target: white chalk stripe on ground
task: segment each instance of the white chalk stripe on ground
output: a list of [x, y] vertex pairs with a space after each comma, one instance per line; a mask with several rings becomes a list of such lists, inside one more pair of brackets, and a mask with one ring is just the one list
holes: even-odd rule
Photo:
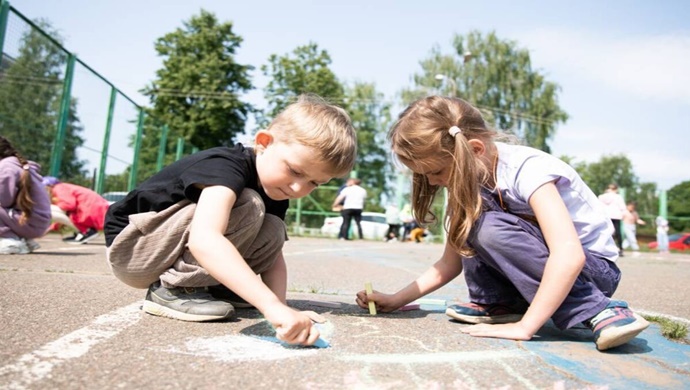
[[0, 377], [8, 376], [14, 374], [19, 374], [19, 378], [8, 384], [6, 388], [15, 389], [24, 389], [45, 378], [50, 374], [53, 368], [70, 360], [84, 355], [94, 346], [115, 336], [128, 327], [138, 322], [141, 317], [140, 310], [141, 302], [137, 302], [98, 317], [89, 325], [64, 336], [18, 358], [16, 362], [0, 367]]

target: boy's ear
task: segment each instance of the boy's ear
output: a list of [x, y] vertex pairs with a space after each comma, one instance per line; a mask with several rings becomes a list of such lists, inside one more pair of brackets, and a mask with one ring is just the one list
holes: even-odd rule
[[261, 130], [256, 133], [255, 140], [255, 147], [257, 152], [263, 152], [274, 140], [273, 135], [269, 132], [265, 130]]

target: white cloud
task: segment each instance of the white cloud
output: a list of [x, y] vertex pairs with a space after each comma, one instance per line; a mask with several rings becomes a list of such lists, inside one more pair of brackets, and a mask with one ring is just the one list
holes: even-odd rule
[[519, 36], [518, 41], [529, 49], [534, 63], [546, 68], [558, 69], [608, 85], [624, 92], [645, 98], [662, 99], [666, 101], [680, 101], [690, 105], [690, 32], [650, 36], [609, 36], [598, 33], [557, 29], [538, 29]]

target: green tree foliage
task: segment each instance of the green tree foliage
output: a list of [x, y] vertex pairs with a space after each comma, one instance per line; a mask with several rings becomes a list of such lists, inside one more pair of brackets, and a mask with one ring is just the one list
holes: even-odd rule
[[[60, 114], [60, 104], [63, 91], [63, 74], [66, 67], [66, 53], [57, 45], [34, 29], [28, 29], [20, 39], [17, 58], [13, 58], [3, 55], [0, 71], [0, 133], [11, 141], [23, 156], [40, 164], [44, 175], [49, 172], [52, 150]], [[83, 131], [76, 113], [77, 100], [72, 99], [64, 142], [59, 176], [62, 180], [82, 183], [86, 173], [83, 169], [85, 163], [77, 158], [76, 149], [85, 142], [79, 134]], [[35, 23], [60, 43], [60, 35], [53, 30], [47, 21], [40, 20]]]
[[587, 185], [597, 194], [603, 193], [610, 183], [615, 183], [620, 188], [626, 189], [626, 193], [631, 193], [637, 191], [638, 187], [638, 178], [634, 173], [631, 161], [623, 154], [613, 155], [603, 156], [600, 161], [588, 164], [583, 164], [574, 166]]
[[393, 174], [389, 160], [389, 152], [384, 147], [386, 140], [386, 130], [391, 122], [391, 110], [390, 103], [385, 102], [382, 94], [377, 91], [373, 83], [363, 83], [357, 82], [351, 87], [346, 87], [347, 107], [358, 136], [358, 154], [356, 168], [358, 176], [362, 181], [362, 185], [368, 192], [366, 211], [378, 211], [383, 210], [380, 204], [381, 195], [385, 193], [389, 199], [393, 192], [388, 189], [387, 183], [391, 182]]
[[671, 188], [668, 192], [668, 211], [669, 217], [675, 217], [673, 218], [669, 218], [669, 223], [674, 230], [681, 232], [690, 230], [690, 181], [685, 181]]
[[[316, 43], [309, 43], [281, 56], [274, 54], [269, 57], [268, 64], [261, 67], [263, 74], [270, 78], [264, 92], [269, 107], [259, 120], [260, 125], [264, 127], [289, 104], [294, 102], [300, 94], [312, 93], [320, 96], [331, 103], [341, 106], [349, 113], [358, 136], [358, 156], [355, 168], [358, 176], [369, 193], [366, 210], [380, 210], [380, 195], [385, 191], [387, 180], [390, 176], [386, 149], [382, 148], [385, 141], [385, 132], [390, 121], [390, 104], [384, 101], [382, 94], [377, 91], [374, 84], [356, 82], [351, 86], [344, 86], [330, 68], [331, 59], [327, 51], [320, 49]], [[315, 191], [301, 203], [305, 212], [328, 211], [336, 194], [335, 190], [324, 189]], [[322, 220], [323, 216], [306, 214], [302, 218], [307, 226], [318, 226]], [[338, 187], [345, 183], [342, 178], [336, 178], [326, 187]]]
[[288, 54], [281, 56], [272, 53], [268, 60], [268, 64], [261, 66], [262, 73], [271, 79], [263, 91], [268, 107], [259, 121], [261, 127], [266, 127], [270, 121], [288, 105], [294, 102], [300, 94], [310, 93], [317, 94], [332, 103], [343, 106], [344, 100], [344, 87], [330, 68], [331, 59], [327, 51], [319, 49], [317, 44], [311, 43], [298, 47]]
[[[163, 67], [156, 72], [157, 78], [141, 92], [149, 97], [152, 108], [148, 110], [149, 118], [146, 123], [139, 178], [144, 178], [154, 173], [159, 147], [161, 125], [168, 124], [170, 131], [167, 138], [166, 151], [174, 151], [177, 140], [180, 136], [188, 143], [201, 149], [232, 144], [238, 135], [243, 133], [248, 115], [253, 112], [252, 106], [240, 99], [240, 95], [253, 88], [249, 74], [253, 67], [235, 62], [235, 55], [242, 42], [242, 38], [234, 33], [232, 22], [220, 23], [214, 14], [202, 10], [199, 15], [193, 16], [179, 28], [157, 40], [155, 46], [158, 55], [164, 58]], [[175, 152], [167, 152], [165, 162], [166, 166], [175, 159]]]
[[[268, 64], [261, 66], [262, 73], [270, 79], [263, 92], [268, 104], [266, 111], [257, 119], [261, 127], [266, 127], [274, 117], [288, 105], [296, 101], [297, 97], [302, 94], [310, 93], [318, 95], [330, 102], [347, 109], [344, 105], [344, 88], [330, 68], [331, 60], [330, 55], [324, 50], [320, 50], [314, 42], [307, 45], [298, 47], [290, 53], [280, 56], [273, 54], [268, 58]], [[328, 189], [319, 189], [300, 201], [302, 210], [306, 212], [301, 218], [301, 222], [307, 226], [319, 226], [324, 217], [312, 213], [330, 211], [330, 206], [336, 195], [336, 191]], [[337, 178], [328, 183], [326, 188], [343, 185], [344, 180]], [[297, 201], [292, 200], [290, 207], [295, 209]]]
[[485, 119], [497, 128], [515, 133], [519, 137], [528, 145], [550, 153], [549, 142], [555, 134], [557, 125], [569, 119], [567, 113], [558, 105], [558, 92], [560, 87], [547, 79], [539, 70], [533, 69], [528, 50], [519, 48], [515, 41], [499, 39], [494, 32], [484, 35], [477, 31], [472, 31], [466, 35], [456, 35], [453, 39], [454, 53], [449, 55], [441, 53], [439, 47], [433, 48], [429, 57], [421, 61], [422, 72], [413, 76], [415, 87], [402, 91], [403, 100], [407, 103], [424, 96], [437, 93], [460, 97], [470, 102], [485, 114]]

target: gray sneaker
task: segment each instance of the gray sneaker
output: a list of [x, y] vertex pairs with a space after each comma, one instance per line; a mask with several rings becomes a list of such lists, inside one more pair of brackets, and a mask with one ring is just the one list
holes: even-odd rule
[[166, 288], [161, 286], [160, 282], [156, 282], [149, 287], [142, 309], [149, 314], [186, 321], [198, 322], [219, 320], [228, 318], [234, 314], [234, 308], [230, 303], [216, 299], [212, 296], [203, 288], [194, 288], [186, 287]]

